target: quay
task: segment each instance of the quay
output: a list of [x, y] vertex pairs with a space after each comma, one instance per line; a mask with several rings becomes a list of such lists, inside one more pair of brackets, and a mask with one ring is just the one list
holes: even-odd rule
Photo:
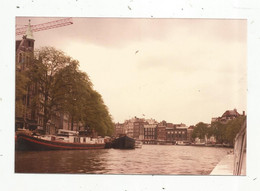
[[210, 174], [211, 175], [233, 175], [234, 158], [234, 154], [229, 154], [225, 156], [217, 165]]
[[247, 138], [246, 131], [246, 119], [243, 124], [241, 129], [235, 139], [235, 143], [233, 152], [230, 153], [225, 156], [217, 165], [210, 174], [211, 175], [240, 175], [245, 176], [246, 174], [246, 136]]
[[[228, 154], [220, 161], [210, 174], [211, 175], [234, 175], [234, 158], [235, 160], [234, 154]], [[244, 154], [243, 157], [243, 163], [240, 175], [245, 176], [246, 174], [246, 154]]]

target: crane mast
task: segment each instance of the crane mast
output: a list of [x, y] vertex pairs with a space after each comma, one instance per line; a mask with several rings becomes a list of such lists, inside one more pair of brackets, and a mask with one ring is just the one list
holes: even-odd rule
[[[71, 18], [66, 18], [62, 19], [49, 22], [41, 24], [33, 25], [31, 25], [31, 28], [32, 32], [36, 32], [44, 30], [47, 30], [55, 28], [62, 27], [64, 26], [73, 24], [72, 18], [70, 17]], [[27, 30], [27, 26], [19, 28], [16, 28], [16, 35], [21, 35], [25, 34], [26, 30]]]

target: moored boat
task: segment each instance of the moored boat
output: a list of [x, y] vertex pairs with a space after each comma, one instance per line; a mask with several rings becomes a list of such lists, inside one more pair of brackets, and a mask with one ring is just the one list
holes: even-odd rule
[[134, 149], [135, 147], [135, 139], [129, 137], [125, 135], [126, 136], [122, 136], [112, 141], [111, 146], [112, 148], [119, 149]]
[[79, 135], [78, 132], [65, 130], [60, 129], [57, 135], [31, 135], [23, 133], [18, 134], [17, 137], [16, 149], [19, 150], [73, 150], [80, 150], [99, 149], [103, 149], [105, 146], [104, 138], [93, 138]]
[[205, 146], [207, 144], [203, 143], [193, 143], [192, 146]]
[[183, 146], [187, 146], [191, 145], [191, 143], [187, 141], [176, 141], [176, 145]]
[[135, 148], [142, 148], [142, 141], [136, 140], [135, 141]]

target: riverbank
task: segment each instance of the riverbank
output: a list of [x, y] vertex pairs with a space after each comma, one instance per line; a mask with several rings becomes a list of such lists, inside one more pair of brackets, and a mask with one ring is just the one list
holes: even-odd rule
[[[229, 154], [225, 156], [217, 165], [210, 174], [211, 175], [234, 175], [234, 154]], [[244, 154], [243, 167], [241, 171], [241, 175], [246, 175], [246, 154]]]
[[234, 161], [234, 154], [229, 154], [225, 156], [217, 165], [210, 174], [211, 175], [233, 175]]

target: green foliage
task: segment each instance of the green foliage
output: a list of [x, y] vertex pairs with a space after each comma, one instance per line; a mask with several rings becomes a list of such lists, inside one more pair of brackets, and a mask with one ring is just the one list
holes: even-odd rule
[[201, 138], [199, 139], [203, 139], [206, 137], [204, 136], [208, 134], [208, 125], [202, 122], [200, 122], [197, 124], [196, 125], [193, 131], [192, 136], [193, 139], [197, 137]]
[[232, 145], [233, 145], [234, 141], [235, 138], [237, 134], [240, 130], [243, 124], [246, 119], [246, 116], [241, 116], [237, 118], [228, 122], [226, 125], [226, 129], [225, 133], [226, 137], [226, 142]]
[[246, 118], [246, 116], [241, 116], [239, 117], [234, 119], [227, 122], [226, 124], [218, 122], [214, 122], [211, 124], [211, 128], [214, 136], [216, 137], [217, 143], [221, 143], [220, 144], [224, 143], [228, 143], [231, 145], [233, 145], [234, 141], [235, 138], [240, 129]]
[[223, 143], [225, 141], [226, 137], [226, 128], [225, 124], [218, 122], [213, 122], [211, 125], [210, 129], [212, 133], [211, 135], [215, 136], [218, 143]]
[[114, 130], [114, 126], [112, 122], [112, 119], [108, 111], [108, 109], [104, 103], [100, 94], [97, 92], [93, 90], [94, 91], [90, 92], [90, 96], [85, 98], [85, 105], [83, 114], [84, 114], [83, 118], [87, 125], [92, 128], [95, 127], [95, 129], [99, 134], [104, 135], [112, 135], [112, 134]]
[[192, 138], [194, 139], [197, 137], [201, 139], [204, 139], [205, 135], [208, 137], [213, 136], [215, 136], [217, 143], [221, 144], [224, 143], [228, 143], [231, 145], [233, 145], [234, 141], [235, 138], [240, 129], [246, 118], [246, 116], [241, 116], [239, 117], [229, 121], [225, 124], [226, 123], [216, 122], [212, 122], [210, 127], [207, 126], [207, 124], [201, 122], [196, 125], [194, 129], [192, 134]]
[[44, 115], [43, 128], [46, 129], [46, 124], [57, 111], [60, 111], [60, 107], [62, 102], [57, 100], [56, 97], [55, 91], [59, 91], [55, 85], [55, 77], [60, 70], [70, 64], [72, 59], [61, 51], [57, 50], [52, 47], [44, 47], [36, 51], [35, 56], [34, 63], [30, 69], [30, 76], [32, 80], [37, 86], [38, 91], [37, 92], [37, 96], [34, 97], [39, 100], [35, 100], [35, 105], [40, 105], [41, 103], [44, 111]]

